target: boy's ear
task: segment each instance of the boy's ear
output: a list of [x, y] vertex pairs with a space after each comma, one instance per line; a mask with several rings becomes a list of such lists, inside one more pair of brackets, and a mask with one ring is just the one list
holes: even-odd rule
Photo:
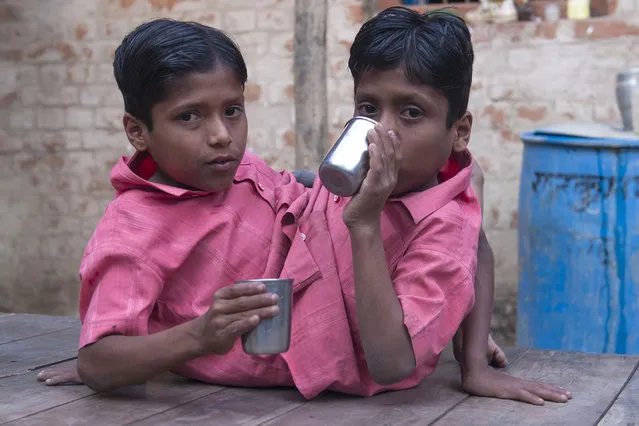
[[454, 124], [454, 132], [453, 152], [461, 152], [465, 150], [469, 142], [472, 127], [472, 123], [473, 119], [472, 114], [467, 110], [462, 117]]
[[147, 126], [128, 112], [123, 115], [123, 126], [128, 139], [132, 146], [138, 151], [143, 152], [148, 150], [148, 131]]

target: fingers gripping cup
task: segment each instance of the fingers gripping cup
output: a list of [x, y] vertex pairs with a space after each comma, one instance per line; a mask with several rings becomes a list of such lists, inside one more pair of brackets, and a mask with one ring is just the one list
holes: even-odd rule
[[237, 283], [248, 282], [260, 282], [265, 285], [267, 293], [273, 293], [278, 295], [278, 301], [279, 313], [275, 317], [263, 320], [251, 331], [242, 335], [243, 351], [249, 354], [260, 355], [276, 354], [286, 352], [290, 346], [292, 299], [292, 279], [255, 279], [253, 280], [238, 281]]
[[319, 167], [319, 176], [322, 183], [331, 193], [344, 197], [352, 196], [358, 191], [365, 177], [369, 167], [369, 162], [367, 134], [378, 123], [370, 118], [358, 116], [353, 118], [347, 122], [343, 131]]

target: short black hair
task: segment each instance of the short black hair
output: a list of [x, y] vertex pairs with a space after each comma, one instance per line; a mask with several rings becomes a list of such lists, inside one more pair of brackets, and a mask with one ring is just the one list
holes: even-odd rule
[[388, 8], [366, 22], [358, 32], [351, 47], [348, 65], [356, 87], [359, 79], [363, 73], [376, 70], [380, 71], [403, 67], [407, 79], [413, 83], [427, 85], [443, 92], [448, 101], [447, 128], [464, 115], [467, 110], [471, 84], [474, 56], [470, 33], [465, 21], [460, 17], [447, 10], [435, 10], [421, 14], [414, 10], [400, 6]]
[[244, 86], [247, 79], [247, 71], [244, 59], [237, 45], [224, 33], [217, 29], [197, 23], [162, 18], [143, 23], [125, 36], [120, 46], [116, 49], [113, 63], [115, 79], [124, 99], [125, 111], [139, 119], [152, 129], [151, 110], [154, 105], [165, 99], [171, 86], [179, 78], [191, 73], [211, 71], [222, 65], [229, 68]]

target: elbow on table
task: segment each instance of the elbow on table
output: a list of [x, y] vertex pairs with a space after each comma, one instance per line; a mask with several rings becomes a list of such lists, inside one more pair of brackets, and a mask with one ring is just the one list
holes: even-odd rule
[[395, 360], [391, 362], [384, 363], [376, 368], [373, 368], [369, 370], [374, 381], [380, 385], [385, 386], [392, 385], [402, 381], [410, 377], [415, 372], [416, 365], [414, 357], [410, 357], [410, 359], [402, 360]]
[[90, 351], [88, 354], [86, 350], [79, 350], [77, 362], [77, 371], [80, 378], [85, 385], [96, 392], [104, 392], [113, 390], [113, 387], [109, 384], [108, 375], [100, 372], [98, 367], [96, 367], [97, 363], [92, 359]]

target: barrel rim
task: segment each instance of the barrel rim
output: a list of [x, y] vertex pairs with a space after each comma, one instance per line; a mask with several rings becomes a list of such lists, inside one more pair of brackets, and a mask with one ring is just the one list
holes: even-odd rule
[[568, 135], [552, 134], [536, 131], [529, 131], [520, 133], [520, 138], [524, 144], [539, 144], [560, 145], [580, 147], [591, 148], [607, 148], [611, 149], [618, 148], [639, 148], [639, 139], [624, 139], [602, 138], [576, 137]]

